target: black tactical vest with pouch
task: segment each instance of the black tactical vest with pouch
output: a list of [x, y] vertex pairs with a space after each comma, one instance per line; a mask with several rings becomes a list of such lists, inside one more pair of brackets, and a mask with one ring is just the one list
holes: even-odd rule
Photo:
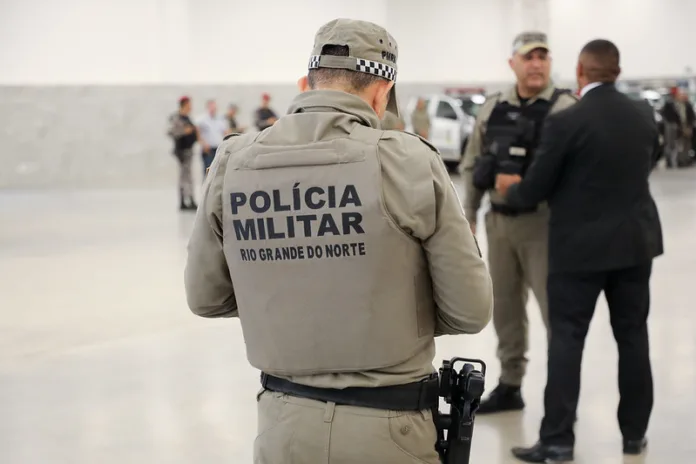
[[487, 122], [484, 138], [482, 155], [477, 159], [473, 174], [475, 187], [481, 190], [488, 190], [494, 188], [496, 174], [516, 174], [523, 177], [533, 160], [535, 150], [539, 144], [544, 120], [553, 106], [561, 95], [570, 91], [563, 89], [555, 89], [551, 100], [539, 99], [530, 104], [515, 106], [506, 101], [497, 103]]

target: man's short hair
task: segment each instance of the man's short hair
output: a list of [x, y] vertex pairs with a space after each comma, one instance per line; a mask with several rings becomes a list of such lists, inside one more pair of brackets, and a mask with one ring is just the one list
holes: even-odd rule
[[[311, 69], [308, 73], [308, 83], [310, 88], [314, 89], [321, 85], [341, 83], [349, 86], [351, 90], [357, 91], [361, 91], [376, 82], [380, 81], [389, 82], [387, 79], [374, 75], [362, 72], [352, 71], [347, 69], [325, 68]], [[340, 56], [349, 56], [349, 47], [340, 45], [325, 45], [322, 49], [321, 55]]]
[[620, 53], [618, 48], [615, 44], [608, 40], [602, 39], [597, 39], [586, 44], [581, 51], [581, 57], [584, 57], [583, 63], [585, 68], [585, 73], [590, 80], [594, 82], [611, 83], [615, 82], [620, 73]]

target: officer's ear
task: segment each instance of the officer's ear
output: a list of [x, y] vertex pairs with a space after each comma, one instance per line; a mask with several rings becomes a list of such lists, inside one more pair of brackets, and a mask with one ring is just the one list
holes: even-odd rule
[[303, 76], [297, 82], [299, 90], [303, 93], [307, 91], [311, 90], [309, 86], [308, 80], [308, 76]]
[[390, 92], [395, 82], [390, 81], [388, 82], [377, 82], [377, 88], [374, 94], [374, 99], [371, 105], [380, 118], [382, 118], [386, 109], [387, 105], [389, 101]]

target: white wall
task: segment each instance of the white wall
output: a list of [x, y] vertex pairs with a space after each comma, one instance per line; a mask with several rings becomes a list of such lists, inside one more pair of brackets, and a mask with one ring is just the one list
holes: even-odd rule
[[550, 34], [554, 44], [555, 69], [565, 77], [572, 77], [578, 53], [585, 43], [595, 38], [606, 38], [616, 43], [622, 54], [623, 77], [632, 78], [669, 77], [682, 76], [687, 65], [696, 70], [696, 0], [550, 0], [551, 27]]
[[624, 77], [651, 77], [682, 74], [686, 65], [696, 68], [696, 33], [691, 25], [696, 17], [696, 0], [287, 0], [0, 0], [0, 84], [106, 84], [181, 83], [185, 84], [292, 83], [305, 71], [314, 33], [321, 24], [336, 17], [362, 18], [385, 25], [400, 43], [399, 82], [431, 82], [454, 81], [479, 82], [506, 81], [512, 78], [506, 62], [514, 35], [522, 29], [535, 28], [550, 32], [555, 60], [554, 74], [564, 79], [572, 78], [577, 54], [584, 42], [601, 35], [616, 41], [623, 53]]
[[163, 38], [157, 20], [158, 0], [0, 0], [0, 78], [2, 83], [39, 84], [126, 82], [157, 82], [161, 77], [160, 68]]
[[224, 83], [293, 82], [305, 72], [315, 32], [322, 24], [336, 17], [356, 17], [380, 23], [386, 20], [385, 0], [82, 0], [0, 0], [0, 84], [65, 84]]
[[250, 0], [244, 1], [192, 0], [191, 5], [191, 41], [195, 54], [191, 80], [195, 82], [294, 82], [306, 72], [315, 33], [323, 24], [338, 17], [358, 18], [384, 24], [387, 16], [386, 0]]
[[400, 76], [404, 81], [415, 82], [465, 81], [474, 83], [507, 80], [513, 78], [507, 62], [514, 37], [524, 29], [549, 30], [548, 0], [427, 0], [388, 0], [389, 16], [387, 26], [398, 42], [401, 53], [399, 59]]

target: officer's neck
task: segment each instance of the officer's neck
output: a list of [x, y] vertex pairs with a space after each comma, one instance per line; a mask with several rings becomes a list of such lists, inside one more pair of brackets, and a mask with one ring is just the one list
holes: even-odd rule
[[528, 100], [533, 98], [543, 91], [536, 88], [533, 89], [526, 88], [518, 84], [517, 87], [517, 93], [518, 97], [522, 100]]
[[338, 83], [334, 84], [327, 83], [320, 86], [316, 86], [315, 90], [321, 90], [336, 91], [346, 93], [359, 98], [371, 107], [375, 112], [379, 114], [378, 110], [374, 103], [375, 99], [374, 97], [374, 93], [370, 93], [369, 89], [366, 91], [357, 91], [346, 86]]

